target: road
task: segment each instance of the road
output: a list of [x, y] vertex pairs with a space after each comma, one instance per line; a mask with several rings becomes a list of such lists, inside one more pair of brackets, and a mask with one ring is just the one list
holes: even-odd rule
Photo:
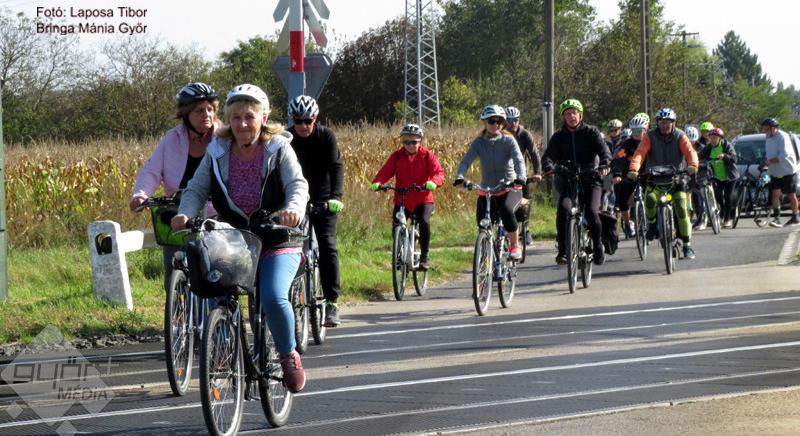
[[[639, 261], [633, 241], [625, 241], [604, 266], [596, 267], [592, 287], [568, 294], [563, 267], [554, 266], [552, 244], [539, 242], [520, 271], [517, 294], [510, 309], [500, 309], [496, 298], [487, 316], [477, 317], [472, 304], [469, 278], [439, 286], [424, 297], [408, 296], [406, 301], [373, 302], [342, 309], [344, 326], [333, 330], [324, 346], [312, 346], [303, 358], [309, 381], [305, 391], [297, 396], [288, 426], [269, 430], [258, 402], [247, 403], [241, 434], [379, 434], [471, 432], [475, 434], [528, 434], [533, 431], [555, 434], [615, 433], [625, 426], [607, 422], [616, 419], [631, 428], [630, 413], [652, 416], [665, 408], [674, 414], [678, 407], [658, 407], [719, 398], [800, 388], [800, 289], [797, 284], [798, 266], [781, 264], [794, 259], [799, 234], [792, 229], [759, 229], [744, 220], [741, 228], [713, 236], [709, 230], [695, 234], [696, 261], [679, 260], [676, 274], [665, 275], [659, 251], [652, 250], [646, 262]], [[57, 385], [51, 381], [0, 386], [0, 434], [92, 433], [97, 434], [205, 434], [197, 387], [184, 398], [173, 398], [168, 387], [159, 343], [80, 354], [100, 375], [92, 395], [58, 401], [48, 392]], [[1, 373], [29, 371], [20, 359], [0, 366]], [[677, 433], [675, 423], [668, 421], [647, 431], [658, 434]], [[35, 359], [58, 359], [78, 353], [65, 351]], [[702, 434], [724, 433], [724, 426], [704, 427]]]

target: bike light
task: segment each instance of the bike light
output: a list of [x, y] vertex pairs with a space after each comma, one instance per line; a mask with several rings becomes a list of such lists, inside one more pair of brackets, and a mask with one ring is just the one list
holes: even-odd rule
[[479, 224], [482, 228], [483, 227], [487, 228], [491, 226], [491, 222], [489, 218], [484, 218], [480, 220]]
[[219, 271], [215, 269], [212, 270], [207, 273], [207, 278], [209, 282], [215, 283], [219, 281], [222, 277], [222, 273]]
[[666, 194], [665, 199], [666, 197], [666, 201], [672, 201], [672, 194]]
[[570, 213], [573, 214], [573, 215], [578, 213], [578, 209], [577, 207], [573, 207], [570, 209]]

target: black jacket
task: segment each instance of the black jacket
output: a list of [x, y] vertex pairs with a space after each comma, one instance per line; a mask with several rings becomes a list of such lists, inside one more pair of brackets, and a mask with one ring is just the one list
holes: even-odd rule
[[614, 176], [626, 177], [629, 167], [630, 160], [639, 144], [641, 141], [631, 137], [620, 143], [613, 152], [613, 158], [611, 162], [611, 174]]
[[551, 137], [542, 159], [542, 165], [545, 172], [552, 170], [555, 164], [569, 161], [583, 169], [590, 169], [610, 166], [611, 154], [599, 131], [596, 127], [582, 123], [575, 132], [570, 132], [565, 125]]
[[317, 202], [333, 199], [341, 200], [343, 196], [343, 188], [344, 168], [336, 137], [331, 130], [318, 123], [308, 138], [302, 138], [297, 134], [294, 125], [287, 130], [294, 136], [291, 143], [302, 169], [303, 175], [308, 182], [310, 201]]
[[532, 174], [541, 174], [541, 163], [539, 154], [536, 149], [532, 135], [520, 125], [514, 136], [523, 155], [531, 162], [533, 171]]

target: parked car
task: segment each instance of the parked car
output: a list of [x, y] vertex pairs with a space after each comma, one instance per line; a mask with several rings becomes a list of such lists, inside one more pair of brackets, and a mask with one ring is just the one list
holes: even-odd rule
[[[759, 173], [759, 165], [765, 161], [765, 145], [766, 135], [762, 133], [755, 134], [741, 135], [733, 139], [733, 146], [738, 154], [737, 167], [742, 175], [746, 170], [756, 178]], [[797, 147], [794, 151], [797, 162], [800, 162], [800, 137], [792, 132], [788, 134], [794, 138]], [[798, 183], [798, 195], [800, 195], [800, 183]], [[800, 164], [797, 169], [800, 174]]]

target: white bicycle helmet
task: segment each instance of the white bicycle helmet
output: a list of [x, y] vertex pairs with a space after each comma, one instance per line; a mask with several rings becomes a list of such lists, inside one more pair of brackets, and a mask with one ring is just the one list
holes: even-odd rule
[[497, 105], [487, 105], [483, 110], [480, 115], [480, 120], [484, 120], [488, 119], [492, 117], [500, 117], [505, 120], [506, 116], [505, 110], [501, 107]]
[[289, 116], [294, 117], [308, 119], [316, 117], [319, 112], [319, 108], [314, 98], [304, 95], [300, 95], [291, 101], [289, 105]]
[[621, 139], [624, 140], [625, 140], [631, 137], [632, 133], [632, 130], [629, 128], [623, 128], [621, 132]]
[[661, 119], [667, 120], [676, 121], [677, 117], [675, 112], [673, 109], [669, 108], [660, 108], [656, 115], [656, 120], [663, 120]]
[[510, 106], [505, 108], [506, 118], [509, 119], [519, 119], [521, 115], [521, 113], [519, 109], [513, 106]]
[[645, 113], [637, 113], [629, 122], [629, 129], [647, 129], [649, 126], [650, 120], [649, 116]]
[[409, 135], [416, 136], [422, 138], [424, 135], [423, 129], [419, 125], [415, 124], [405, 124], [401, 130], [400, 135]]
[[608, 126], [609, 129], [616, 128], [620, 128], [622, 127], [622, 123], [620, 120], [616, 119], [613, 119], [609, 121]]
[[689, 139], [690, 141], [695, 142], [699, 139], [700, 135], [698, 130], [696, 127], [692, 126], [687, 126], [685, 129], [685, 133]]
[[250, 84], [243, 84], [236, 86], [230, 90], [226, 97], [225, 106], [227, 107], [237, 101], [251, 101], [260, 103], [265, 113], [270, 111], [269, 101], [267, 96], [262, 89], [257, 86]]

